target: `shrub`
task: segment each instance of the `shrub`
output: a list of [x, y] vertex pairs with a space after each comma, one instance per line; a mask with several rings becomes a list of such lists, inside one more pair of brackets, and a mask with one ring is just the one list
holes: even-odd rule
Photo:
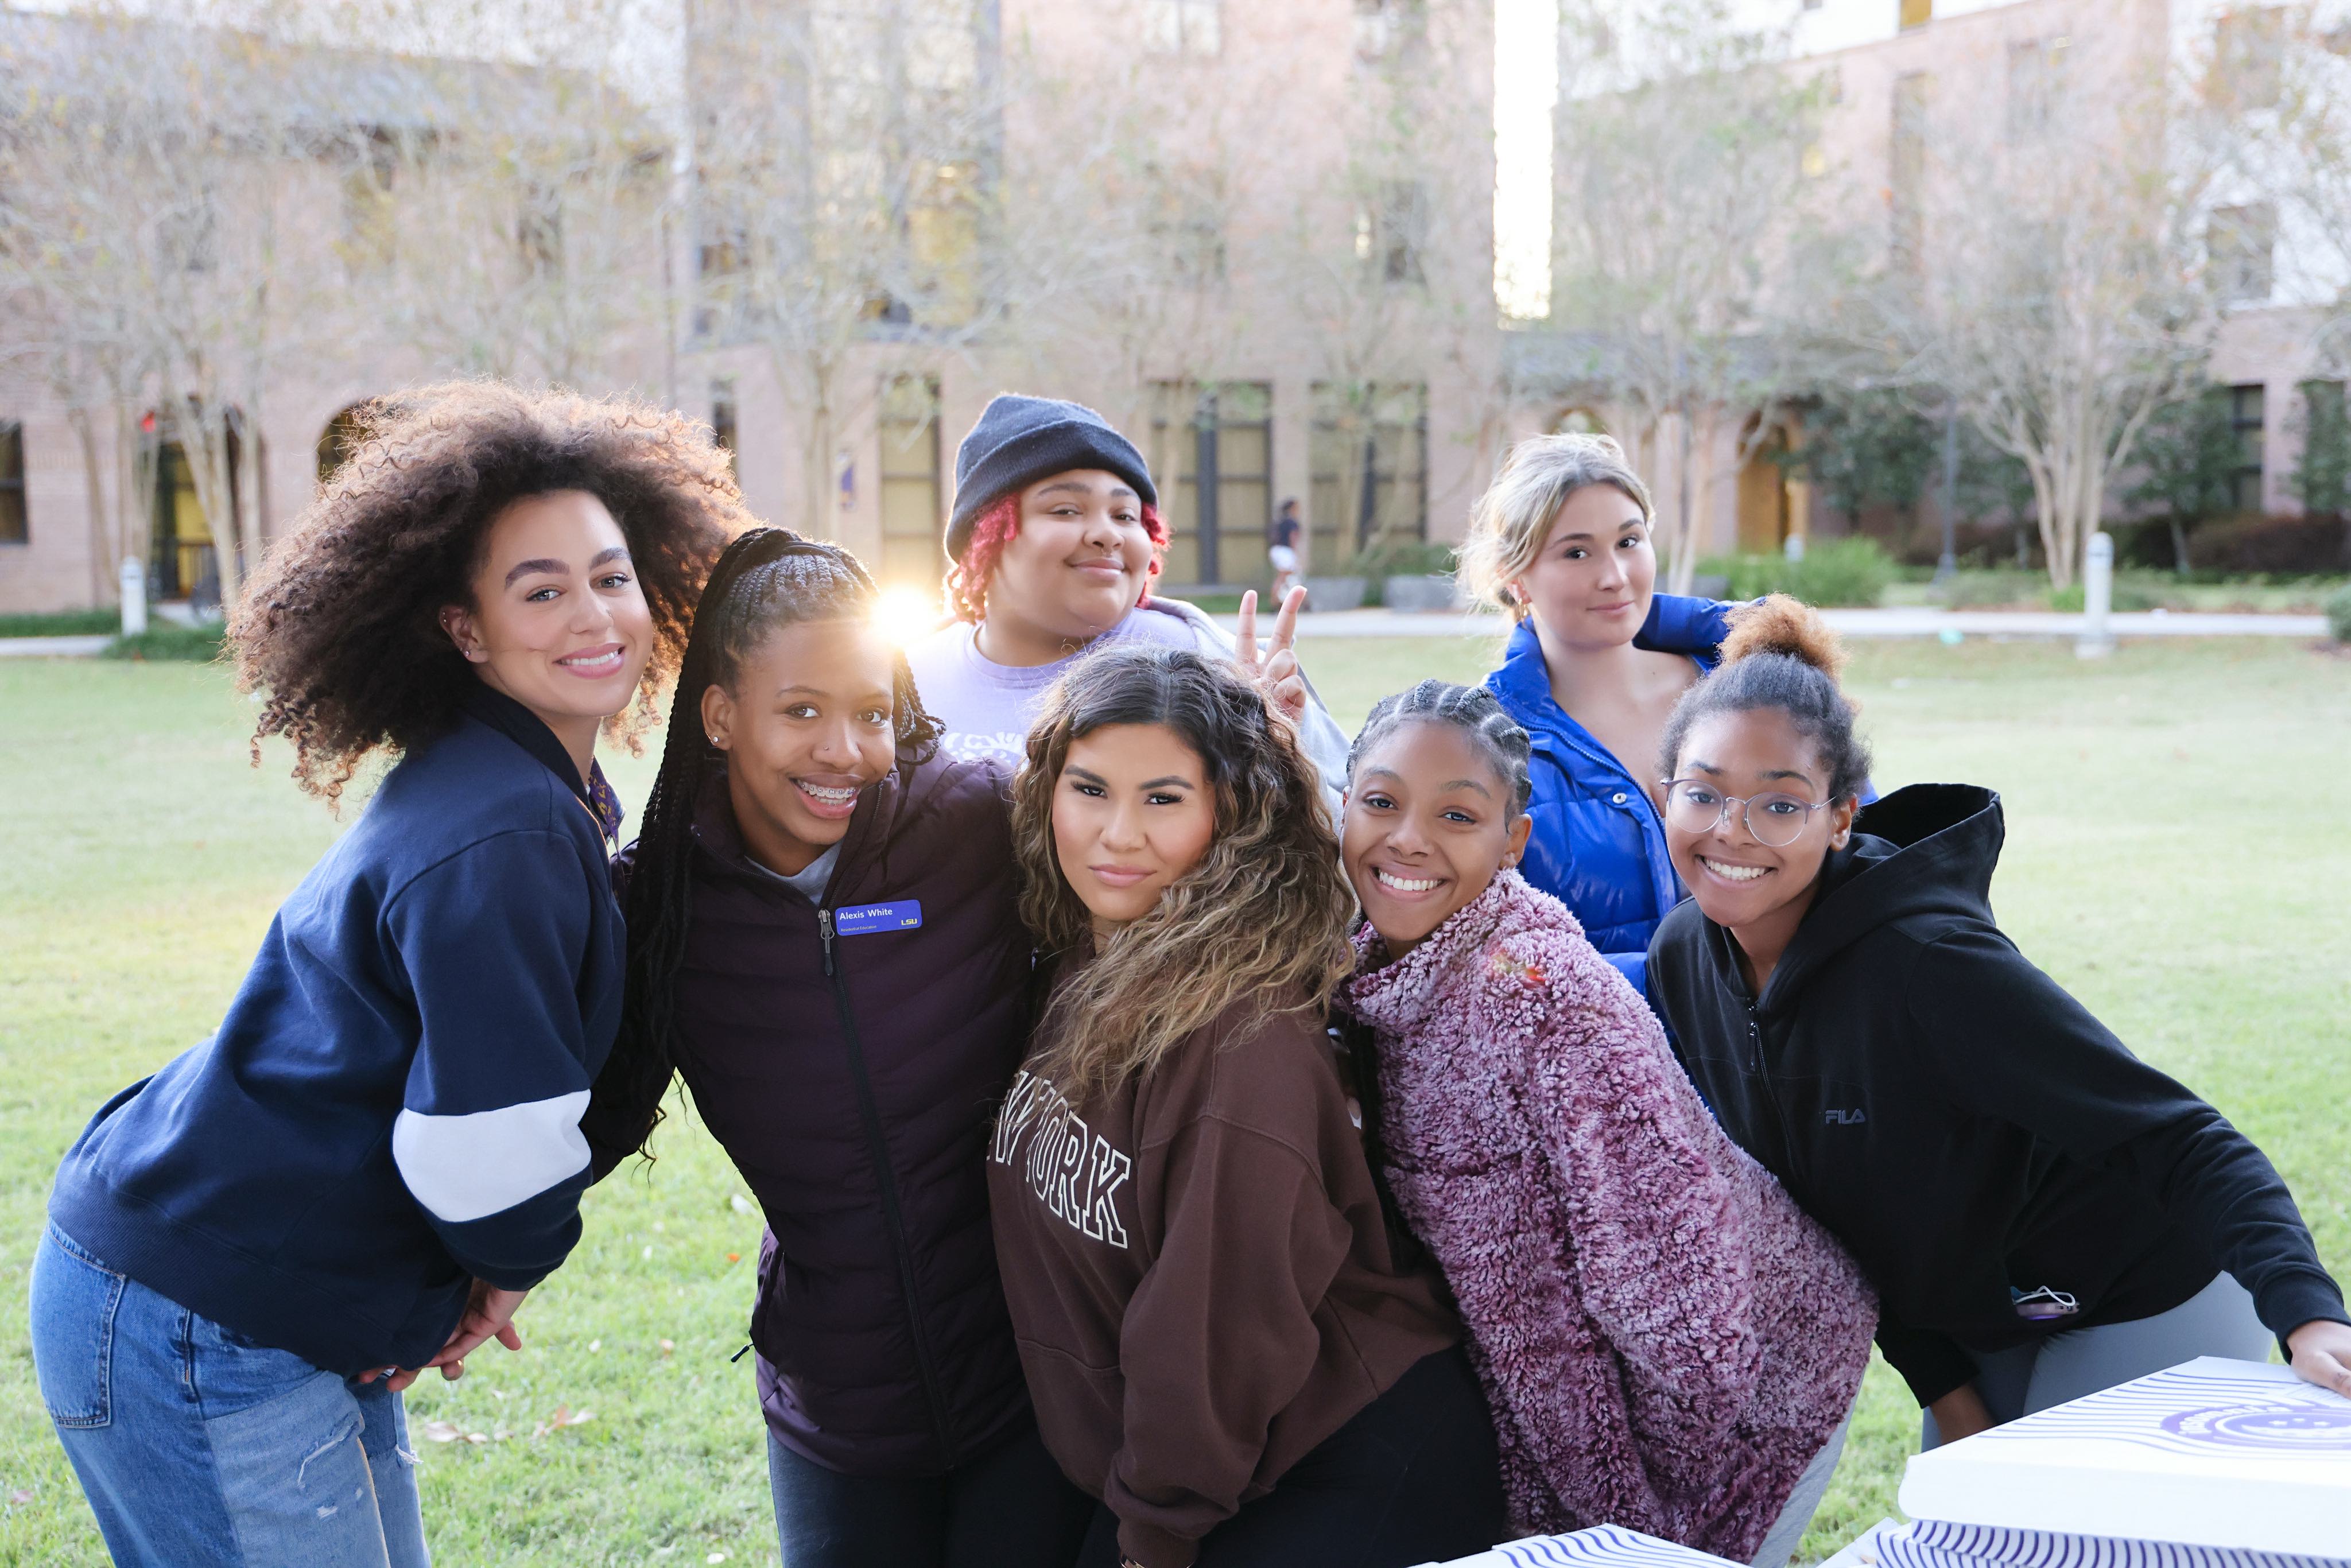
[[1364, 552], [1348, 569], [1349, 575], [1360, 575], [1374, 582], [1391, 575], [1448, 575], [1455, 570], [1455, 548], [1442, 543], [1410, 540], [1378, 547]]
[[102, 608], [51, 612], [0, 614], [0, 638], [79, 635], [111, 632], [120, 626], [120, 614], [115, 609]]
[[1749, 601], [1771, 592], [1784, 592], [1812, 605], [1828, 607], [1875, 607], [1896, 576], [1896, 566], [1875, 540], [1858, 536], [1823, 541], [1809, 548], [1802, 560], [1791, 560], [1781, 555], [1743, 555], [1701, 561], [1698, 570], [1728, 579], [1727, 598]]
[[2347, 583], [2334, 593], [2325, 602], [2325, 612], [2331, 634], [2337, 643], [2351, 644], [2351, 583]]
[[[2109, 608], [2116, 612], [2142, 612], [2169, 607], [2167, 596], [2150, 591], [2144, 586], [2118, 577], [2112, 583]], [[2086, 609], [2085, 587], [2078, 581], [2062, 590], [2046, 590], [2043, 596], [2048, 606], [2052, 611], [2079, 613]]]
[[2001, 608], [2038, 603], [2049, 587], [2044, 574], [2006, 568], [1959, 570], [1935, 592], [1946, 609]]
[[148, 630], [137, 637], [117, 636], [105, 650], [106, 657], [149, 662], [174, 661], [190, 662], [210, 662], [222, 656], [225, 627], [215, 622], [191, 628], [166, 622], [151, 622]]
[[2263, 572], [2294, 574], [2337, 571], [2351, 561], [2346, 557], [2346, 536], [2351, 527], [2336, 517], [2252, 516], [2214, 522], [2199, 528], [2189, 539], [2192, 566], [2231, 573]]

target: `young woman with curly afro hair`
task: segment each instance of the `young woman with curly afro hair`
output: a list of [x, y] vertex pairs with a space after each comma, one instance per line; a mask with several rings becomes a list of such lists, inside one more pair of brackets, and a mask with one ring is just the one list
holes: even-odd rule
[[1249, 651], [1193, 604], [1152, 594], [1169, 538], [1147, 465], [1136, 447], [1092, 409], [1067, 401], [1008, 394], [993, 398], [957, 450], [956, 498], [946, 536], [947, 606], [956, 620], [907, 649], [914, 679], [944, 729], [942, 747], [953, 758], [990, 757], [1017, 767], [1028, 732], [1049, 692], [1083, 650], [1125, 643], [1177, 647], [1262, 670], [1284, 711], [1299, 711], [1301, 739], [1335, 809], [1348, 740], [1302, 676], [1290, 650], [1302, 590], [1284, 601], [1269, 649], [1256, 650], [1254, 593], [1244, 596], [1242, 624]]
[[515, 1309], [575, 1244], [591, 1160], [580, 1124], [621, 1018], [626, 942], [607, 866], [619, 810], [591, 757], [596, 738], [675, 667], [708, 565], [747, 520], [722, 455], [700, 427], [643, 405], [470, 382], [431, 387], [371, 404], [358, 449], [256, 572], [228, 628], [240, 685], [260, 697], [256, 736], [290, 741], [297, 779], [329, 802], [374, 758], [392, 762], [362, 814], [285, 902], [215, 1035], [103, 1106], [62, 1162], [32, 1281], [33, 1345], [44, 1398], [117, 1563], [423, 1565], [427, 1559], [400, 1392], [426, 1365], [456, 1377], [467, 1354], [491, 1337], [516, 1349]]

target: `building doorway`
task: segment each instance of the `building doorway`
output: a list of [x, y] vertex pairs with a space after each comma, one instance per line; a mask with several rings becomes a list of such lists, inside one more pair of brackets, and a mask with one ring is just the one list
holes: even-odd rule
[[322, 486], [329, 481], [336, 471], [356, 453], [364, 434], [360, 416], [366, 404], [354, 403], [337, 413], [323, 429], [317, 444], [318, 477]]
[[1174, 481], [1162, 488], [1160, 508], [1170, 535], [1165, 568], [1168, 581], [1193, 585], [1258, 584], [1268, 580], [1265, 549], [1272, 513], [1271, 386], [1262, 382], [1155, 382], [1152, 426], [1155, 467]]
[[[944, 480], [940, 423], [940, 383], [935, 376], [901, 375], [889, 378], [883, 386], [879, 411], [881, 549], [879, 579], [886, 584], [904, 585], [935, 594], [948, 565], [944, 548]], [[734, 415], [730, 390], [728, 414], [730, 438]]]
[[154, 597], [167, 601], [185, 601], [201, 608], [219, 604], [220, 587], [215, 539], [198, 497], [193, 476], [183, 446], [178, 441], [165, 440], [155, 448], [156, 478], [152, 558], [150, 564]]
[[[1737, 492], [1737, 541], [1741, 554], [1782, 553], [1795, 525], [1786, 462], [1791, 444], [1787, 426], [1775, 423], [1739, 471]], [[1749, 421], [1742, 444], [1756, 440], [1757, 421]]]

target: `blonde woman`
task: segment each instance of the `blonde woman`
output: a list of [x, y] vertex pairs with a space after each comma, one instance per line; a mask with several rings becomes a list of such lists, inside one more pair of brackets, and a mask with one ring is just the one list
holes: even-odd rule
[[1323, 1028], [1323, 1008], [1353, 964], [1347, 932], [1353, 910], [1311, 763], [1241, 673], [1183, 649], [1117, 648], [1088, 656], [1053, 689], [1029, 737], [1013, 805], [1025, 916], [1047, 954], [1051, 989], [1034, 1043], [1002, 1110], [987, 1170], [1000, 1270], [1040, 1431], [1066, 1474], [1102, 1501], [1081, 1565], [1397, 1568], [1484, 1549], [1505, 1522], [1495, 1440], [1480, 1393], [1433, 1281], [1400, 1265]]
[[1476, 509], [1461, 555], [1461, 575], [1473, 591], [1507, 609], [1516, 623], [1501, 664], [1484, 682], [1532, 739], [1532, 831], [1520, 869], [1529, 882], [1567, 904], [1595, 947], [1640, 988], [1645, 982], [1645, 951], [1658, 922], [1685, 894], [1666, 851], [1653, 786], [1659, 739], [1677, 700], [1716, 660], [1728, 607], [1709, 600], [1656, 594], [1652, 500], [1617, 444], [1606, 435], [1562, 434], [1520, 442]]

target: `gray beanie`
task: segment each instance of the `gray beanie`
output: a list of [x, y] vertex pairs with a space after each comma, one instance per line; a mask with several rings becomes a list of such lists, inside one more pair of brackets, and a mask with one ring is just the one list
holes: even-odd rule
[[956, 495], [944, 541], [949, 559], [960, 562], [977, 516], [996, 501], [1052, 475], [1074, 469], [1100, 469], [1114, 474], [1133, 486], [1144, 504], [1156, 507], [1156, 492], [1142, 454], [1095, 412], [1073, 402], [1003, 393], [992, 399], [957, 449]]

